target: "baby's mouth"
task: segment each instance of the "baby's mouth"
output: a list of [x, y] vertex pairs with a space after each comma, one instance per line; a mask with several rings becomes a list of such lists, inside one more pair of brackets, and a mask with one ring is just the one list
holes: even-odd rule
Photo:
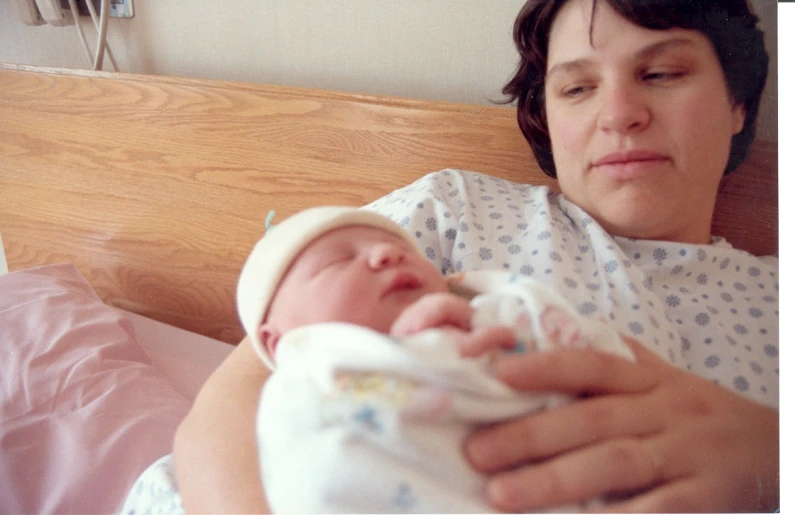
[[395, 292], [409, 290], [415, 290], [422, 287], [422, 282], [417, 277], [410, 273], [406, 272], [397, 272], [389, 281], [386, 289], [384, 292], [383, 297]]

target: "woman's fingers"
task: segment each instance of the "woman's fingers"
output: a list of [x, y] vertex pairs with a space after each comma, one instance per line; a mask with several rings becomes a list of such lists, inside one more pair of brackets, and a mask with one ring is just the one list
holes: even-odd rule
[[494, 326], [474, 329], [471, 332], [462, 334], [458, 338], [458, 346], [461, 357], [473, 357], [480, 356], [490, 351], [507, 350], [514, 348], [516, 345], [516, 339], [512, 330], [507, 327]]
[[635, 402], [626, 396], [616, 395], [586, 399], [558, 408], [516, 419], [512, 421], [485, 428], [473, 433], [465, 443], [464, 453], [475, 469], [483, 473], [491, 473], [511, 468], [521, 464], [547, 459], [567, 451], [614, 438], [645, 436], [662, 431], [664, 422], [656, 411], [647, 408], [643, 402]]
[[651, 486], [657, 479], [657, 466], [650, 450], [651, 441], [640, 438], [620, 438], [603, 444], [588, 447], [539, 464], [527, 466], [507, 473], [499, 474], [490, 479], [487, 485], [487, 494], [491, 503], [502, 510], [518, 512], [587, 501], [597, 498], [606, 491], [630, 491]]
[[622, 339], [630, 348], [634, 354], [636, 363], [642, 366], [654, 369], [664, 369], [671, 366], [668, 362], [636, 340], [622, 334]]
[[703, 483], [693, 478], [688, 477], [662, 485], [656, 488], [640, 494], [629, 499], [610, 503], [595, 510], [606, 513], [689, 513], [708, 512], [731, 511], [731, 503], [726, 500], [724, 509], [716, 509], [716, 502], [720, 504], [721, 500], [709, 495], [705, 495], [705, 487]]
[[650, 374], [647, 366], [613, 355], [591, 350], [570, 350], [566, 349], [534, 354], [505, 355], [498, 361], [497, 372], [500, 379], [510, 386], [519, 390], [567, 393], [571, 395], [614, 393], [634, 393], [646, 391], [654, 387], [657, 383], [656, 374]]
[[[641, 436], [629, 436], [610, 439], [566, 453], [544, 461], [492, 476], [487, 485], [487, 493], [490, 501], [494, 506], [507, 511], [526, 511], [555, 506], [592, 501], [608, 494], [620, 494], [640, 492], [634, 499], [646, 498], [636, 506], [637, 511], [698, 511], [700, 501], [696, 499], [679, 498], [676, 490], [667, 490], [665, 485], [682, 483], [683, 479], [693, 475], [692, 469], [685, 460], [668, 458], [682, 455], [676, 439], [662, 432]], [[618, 510], [629, 509], [626, 501], [614, 503]], [[659, 497], [652, 497], [647, 494], [652, 491], [661, 493]], [[705, 496], [703, 491], [699, 497], [702, 501]]]

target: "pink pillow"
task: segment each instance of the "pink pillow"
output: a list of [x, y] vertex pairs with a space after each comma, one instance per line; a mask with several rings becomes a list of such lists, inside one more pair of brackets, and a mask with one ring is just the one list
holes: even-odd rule
[[190, 403], [151, 363], [142, 347], [136, 343], [131, 323], [115, 310], [105, 305], [74, 265], [52, 265], [0, 275], [0, 486], [0, 513], [109, 513], [118, 511], [138, 475], [156, 459], [171, 452], [173, 435], [179, 422], [187, 413]]

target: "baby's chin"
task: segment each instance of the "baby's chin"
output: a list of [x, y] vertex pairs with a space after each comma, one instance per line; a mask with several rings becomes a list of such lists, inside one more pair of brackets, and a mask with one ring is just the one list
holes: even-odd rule
[[429, 293], [422, 288], [407, 289], [409, 288], [394, 291], [389, 293], [385, 300], [391, 304], [397, 307], [401, 310], [418, 301], [418, 300]]

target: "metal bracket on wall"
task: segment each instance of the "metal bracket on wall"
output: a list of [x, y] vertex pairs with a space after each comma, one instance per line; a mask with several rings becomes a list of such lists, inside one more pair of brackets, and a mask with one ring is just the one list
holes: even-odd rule
[[[110, 0], [110, 8], [109, 16], [119, 18], [130, 18], [134, 16], [133, 0]], [[83, 16], [89, 16], [90, 14], [86, 4], [87, 1], [92, 1], [96, 12], [99, 12], [101, 0], [76, 0], [79, 14]], [[68, 0], [60, 0], [61, 6], [65, 9], [69, 9]]]
[[110, 4], [111, 8], [110, 16], [115, 17], [130, 18], [134, 16], [133, 0], [111, 0]]

